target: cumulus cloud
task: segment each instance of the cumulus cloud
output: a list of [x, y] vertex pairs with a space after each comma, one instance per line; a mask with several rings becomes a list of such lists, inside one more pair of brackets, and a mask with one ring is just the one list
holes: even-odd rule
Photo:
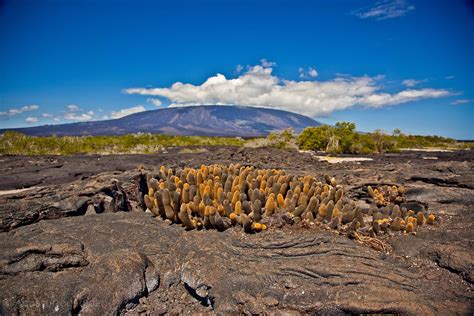
[[47, 119], [47, 120], [51, 120], [55, 122], [60, 122], [62, 119], [62, 117], [57, 115], [55, 115], [48, 113], [43, 113], [42, 112], [41, 117]]
[[311, 77], [315, 77], [319, 74], [318, 73], [314, 68], [310, 68], [308, 72], [308, 75]]
[[20, 108], [13, 108], [6, 111], [4, 111], [0, 112], [0, 117], [10, 117], [14, 116], [27, 112], [33, 111], [39, 109], [39, 106], [34, 104], [32, 105], [30, 105], [24, 106]]
[[415, 10], [415, 7], [404, 0], [387, 0], [376, 2], [373, 6], [362, 8], [352, 13], [356, 16], [362, 19], [366, 19], [370, 18], [378, 20], [382, 20], [400, 17], [405, 15], [411, 11]]
[[237, 73], [241, 73], [244, 68], [243, 66], [239, 64], [239, 65], [236, 66], [236, 71]]
[[460, 100], [456, 100], [451, 103], [452, 105], [456, 105], [469, 103], [473, 103], [474, 101], [474, 99], [458, 99]]
[[142, 112], [146, 110], [142, 105], [139, 105], [134, 107], [122, 109], [121, 110], [116, 112], [114, 111], [111, 112], [111, 118], [115, 119], [119, 118], [132, 114]]
[[79, 106], [72, 104], [71, 105], [67, 105], [66, 107], [69, 112], [76, 112], [80, 110], [81, 110]]
[[267, 60], [268, 59], [261, 59], [260, 61], [262, 66], [266, 68], [268, 67], [272, 67], [276, 66], [276, 62], [272, 62]]
[[411, 79], [407, 79], [402, 81], [402, 84], [407, 87], [414, 87], [419, 84], [424, 82], [427, 80], [419, 80]]
[[[62, 117], [63, 119], [71, 121], [80, 121], [78, 122], [90, 121], [94, 119], [94, 115], [95, 115], [94, 111], [90, 111], [84, 112], [86, 111], [77, 105], [71, 104], [66, 106], [67, 113], [66, 111]], [[54, 117], [53, 120], [57, 122], [61, 120], [61, 118], [59, 117]]]
[[39, 118], [37, 117], [27, 117], [25, 120], [25, 122], [29, 123], [32, 124], [30, 123], [35, 123], [39, 121]]
[[307, 69], [302, 68], [304, 67], [300, 67], [298, 70], [300, 79], [301, 78], [316, 78], [314, 77], [318, 76], [318, 72], [314, 68], [310, 67]]
[[376, 108], [429, 98], [438, 98], [450, 95], [449, 91], [442, 89], [408, 89], [393, 93], [383, 92], [381, 83], [383, 76], [369, 77], [370, 76], [357, 77], [346, 76], [324, 81], [286, 80], [273, 75], [273, 68], [257, 65], [237, 77], [228, 79], [223, 74], [218, 74], [209, 78], [199, 85], [177, 82], [173, 84], [168, 88], [130, 88], [123, 91], [125, 93], [167, 98], [172, 102], [171, 106], [206, 105], [243, 105], [276, 108], [295, 112], [314, 117], [318, 116], [327, 115], [334, 111], [347, 109], [357, 105]]
[[84, 121], [88, 121], [92, 120], [94, 116], [94, 112], [93, 111], [89, 111], [86, 113], [80, 113], [72, 112], [68, 112], [64, 114], [64, 119], [72, 121], [78, 121], [82, 122]]
[[449, 91], [442, 89], [433, 89], [428, 88], [424, 89], [412, 89], [406, 90], [393, 94], [383, 93], [370, 95], [364, 98], [363, 104], [373, 107], [380, 107], [388, 105], [392, 105], [429, 98], [438, 98], [450, 95]]
[[161, 100], [153, 98], [148, 98], [147, 101], [148, 102], [158, 107], [161, 106], [162, 103]]

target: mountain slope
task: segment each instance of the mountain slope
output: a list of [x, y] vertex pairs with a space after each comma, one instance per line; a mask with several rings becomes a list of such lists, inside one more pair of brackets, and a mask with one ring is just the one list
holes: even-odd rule
[[267, 135], [270, 131], [281, 130], [291, 126], [297, 132], [308, 126], [316, 126], [321, 124], [306, 116], [286, 111], [263, 108], [236, 106], [210, 106], [198, 106], [167, 108], [142, 112], [111, 120], [75, 123], [56, 125], [45, 125], [36, 127], [8, 129], [35, 136], [46, 136], [55, 135], [60, 136], [71, 135], [118, 135], [141, 132], [146, 133], [156, 133], [172, 135], [228, 136], [250, 137]]

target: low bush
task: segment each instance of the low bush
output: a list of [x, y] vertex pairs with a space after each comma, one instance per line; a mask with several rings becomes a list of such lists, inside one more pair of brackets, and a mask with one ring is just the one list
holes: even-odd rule
[[243, 139], [220, 137], [182, 136], [173, 136], [157, 134], [132, 134], [120, 136], [91, 136], [37, 137], [29, 136], [16, 132], [8, 131], [0, 135], [0, 155], [38, 155], [47, 154], [58, 155], [77, 154], [81, 153], [86, 154], [119, 154], [128, 153], [132, 154], [139, 153], [147, 154], [154, 153], [161, 151], [168, 147], [199, 146], [240, 146], [244, 143]]
[[405, 148], [424, 148], [428, 147], [433, 148], [464, 148], [468, 145], [458, 143], [453, 139], [437, 136], [405, 135], [397, 128], [391, 135], [379, 130], [369, 133], [361, 133], [356, 131], [356, 124], [347, 122], [337, 122], [335, 126], [323, 125], [316, 127], [306, 127], [298, 137], [298, 142], [299, 148], [304, 150], [323, 151], [330, 153], [362, 154], [377, 153], [395, 152]]
[[[405, 148], [449, 148], [460, 149], [472, 147], [472, 143], [459, 143], [453, 139], [437, 136], [406, 135], [396, 128], [391, 135], [378, 130], [370, 133], [361, 133], [356, 131], [356, 124], [348, 122], [338, 122], [333, 126], [325, 125], [305, 128], [299, 135], [295, 135], [291, 128], [278, 132], [272, 132], [265, 138], [257, 138], [246, 141], [240, 138], [189, 136], [172, 136], [160, 134], [133, 134], [118, 136], [92, 136], [34, 137], [11, 131], [0, 134], [0, 155], [39, 155], [43, 154], [62, 155], [83, 153], [84, 154], [136, 154], [141, 153], [146, 154], [157, 153], [169, 147], [186, 147], [199, 148], [205, 146], [242, 146], [255, 148], [266, 147], [274, 147], [287, 150], [300, 149], [304, 150], [323, 151], [330, 153], [363, 154], [395, 152]], [[189, 153], [196, 149], [188, 149]]]

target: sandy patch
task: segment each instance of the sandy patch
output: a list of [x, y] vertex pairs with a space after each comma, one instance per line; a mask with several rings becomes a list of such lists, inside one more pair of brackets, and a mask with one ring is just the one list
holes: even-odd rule
[[307, 150], [299, 150], [300, 153], [306, 153], [318, 159], [320, 160], [318, 161], [323, 161], [331, 163], [355, 162], [366, 161], [373, 161], [373, 159], [372, 158], [360, 157], [342, 157], [326, 156], [322, 156], [316, 155], [315, 151]]
[[323, 156], [313, 156], [321, 161], [325, 161], [330, 163], [334, 163], [353, 162], [367, 161], [371, 161], [373, 160], [372, 158], [360, 157], [341, 157]]
[[423, 152], [452, 152], [454, 151], [449, 149], [435, 148], [403, 148], [399, 149], [402, 151], [406, 151]]

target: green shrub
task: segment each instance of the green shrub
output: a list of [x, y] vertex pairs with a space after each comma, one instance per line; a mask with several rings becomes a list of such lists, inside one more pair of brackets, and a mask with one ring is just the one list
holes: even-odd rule
[[357, 151], [354, 145], [358, 143], [359, 134], [355, 131], [356, 127], [355, 123], [343, 122], [337, 122], [335, 126], [324, 125], [316, 127], [311, 127], [305, 128], [299, 136], [298, 141], [300, 148], [306, 150], [324, 151], [334, 153], [356, 153]]
[[266, 139], [267, 139], [268, 146], [275, 147], [281, 149], [297, 149], [298, 147], [296, 143], [296, 138], [294, 134], [294, 132], [292, 128], [288, 128], [280, 132], [273, 132], [268, 135]]
[[324, 125], [316, 127], [306, 127], [298, 137], [298, 142], [299, 148], [304, 150], [323, 151], [330, 153], [362, 154], [377, 153], [396, 152], [403, 148], [413, 148], [434, 147], [445, 148], [449, 147], [460, 148], [466, 147], [468, 145], [460, 145], [453, 139], [436, 136], [430, 136], [408, 135], [402, 133], [400, 129], [395, 129], [392, 135], [387, 134], [379, 130], [369, 133], [360, 133], [356, 131], [356, 124], [348, 122], [337, 122], [334, 126]]
[[330, 137], [334, 136], [334, 128], [328, 125], [324, 125], [316, 127], [308, 127], [304, 129], [298, 138], [298, 144], [300, 149], [317, 151], [326, 150]]

